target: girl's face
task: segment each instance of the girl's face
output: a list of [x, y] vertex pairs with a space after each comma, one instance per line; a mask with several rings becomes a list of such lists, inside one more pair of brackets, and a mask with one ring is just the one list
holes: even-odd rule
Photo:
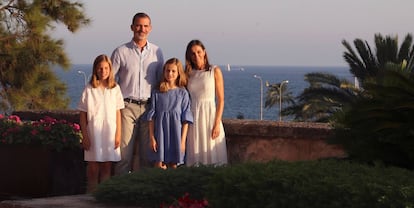
[[178, 77], [178, 67], [174, 64], [170, 64], [166, 65], [166, 66], [164, 70], [164, 77], [167, 82], [171, 83], [175, 83]]
[[109, 78], [110, 70], [109, 63], [105, 61], [101, 62], [97, 65], [97, 71], [96, 69], [97, 76], [99, 80], [107, 80]]
[[198, 66], [202, 67], [205, 63], [204, 58], [205, 60], [205, 51], [202, 47], [198, 45], [195, 45], [191, 47], [191, 61], [197, 65]]

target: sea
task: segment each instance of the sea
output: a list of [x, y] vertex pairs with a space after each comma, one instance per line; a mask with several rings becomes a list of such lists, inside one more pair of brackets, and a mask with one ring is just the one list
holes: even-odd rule
[[[219, 66], [222, 70], [224, 79], [225, 104], [223, 118], [233, 119], [238, 118], [260, 120], [279, 120], [279, 105], [270, 107], [265, 107], [265, 102], [267, 91], [266, 83], [273, 84], [279, 83], [285, 80], [289, 80], [285, 87], [295, 96], [299, 95], [304, 89], [308, 87], [308, 83], [304, 79], [304, 75], [311, 72], [325, 72], [333, 74], [342, 79], [343, 78], [353, 82], [354, 78], [347, 67], [338, 66], [330, 67], [325, 66], [321, 67], [291, 66], [257, 66], [229, 65]], [[70, 109], [76, 109], [76, 107], [85, 84], [90, 78], [92, 70], [92, 65], [88, 64], [74, 64], [69, 70], [65, 71], [58, 67], [53, 68], [56, 74], [67, 86], [67, 94], [70, 99]], [[290, 117], [283, 117], [285, 122], [293, 119]], [[287, 107], [283, 103], [282, 108]]]

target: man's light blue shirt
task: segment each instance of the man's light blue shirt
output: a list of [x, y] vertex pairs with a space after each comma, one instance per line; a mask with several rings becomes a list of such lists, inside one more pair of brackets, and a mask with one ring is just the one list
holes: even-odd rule
[[120, 86], [124, 98], [129, 98], [137, 100], [145, 100], [150, 98], [152, 89], [158, 84], [162, 77], [163, 65], [164, 61], [161, 49], [157, 46], [149, 42], [144, 47], [142, 51], [137, 46], [133, 40], [120, 46], [113, 51], [111, 58], [113, 68], [113, 72]]

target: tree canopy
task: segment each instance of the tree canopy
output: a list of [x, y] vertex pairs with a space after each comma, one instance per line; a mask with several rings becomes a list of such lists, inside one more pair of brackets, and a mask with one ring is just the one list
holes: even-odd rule
[[75, 32], [84, 26], [88, 25], [90, 21], [85, 15], [83, 11], [83, 4], [67, 0], [0, 0], [0, 109], [4, 112], [8, 112], [16, 110], [55, 109], [64, 109], [68, 107], [69, 99], [66, 94], [66, 85], [56, 77], [52, 70], [52, 66], [60, 66], [64, 69], [70, 68], [70, 62], [64, 50], [64, 44], [63, 40], [52, 38], [50, 35], [58, 24], [64, 24], [70, 32]]

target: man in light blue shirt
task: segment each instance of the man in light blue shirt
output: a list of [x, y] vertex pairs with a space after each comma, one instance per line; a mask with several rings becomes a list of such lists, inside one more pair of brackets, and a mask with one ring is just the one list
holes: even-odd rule
[[156, 45], [148, 42], [147, 38], [152, 29], [150, 17], [144, 13], [138, 13], [134, 15], [131, 26], [131, 30], [133, 33], [133, 37], [131, 41], [120, 46], [113, 51], [111, 58], [113, 66], [113, 71], [117, 79], [121, 89], [125, 104], [125, 108], [121, 110], [121, 146], [121, 161], [116, 163], [115, 168], [115, 174], [119, 175], [127, 173], [149, 165], [147, 158], [147, 152], [149, 148], [148, 127], [148, 123], [140, 118], [149, 107], [151, 91], [158, 83], [162, 76], [163, 56], [161, 49]]

